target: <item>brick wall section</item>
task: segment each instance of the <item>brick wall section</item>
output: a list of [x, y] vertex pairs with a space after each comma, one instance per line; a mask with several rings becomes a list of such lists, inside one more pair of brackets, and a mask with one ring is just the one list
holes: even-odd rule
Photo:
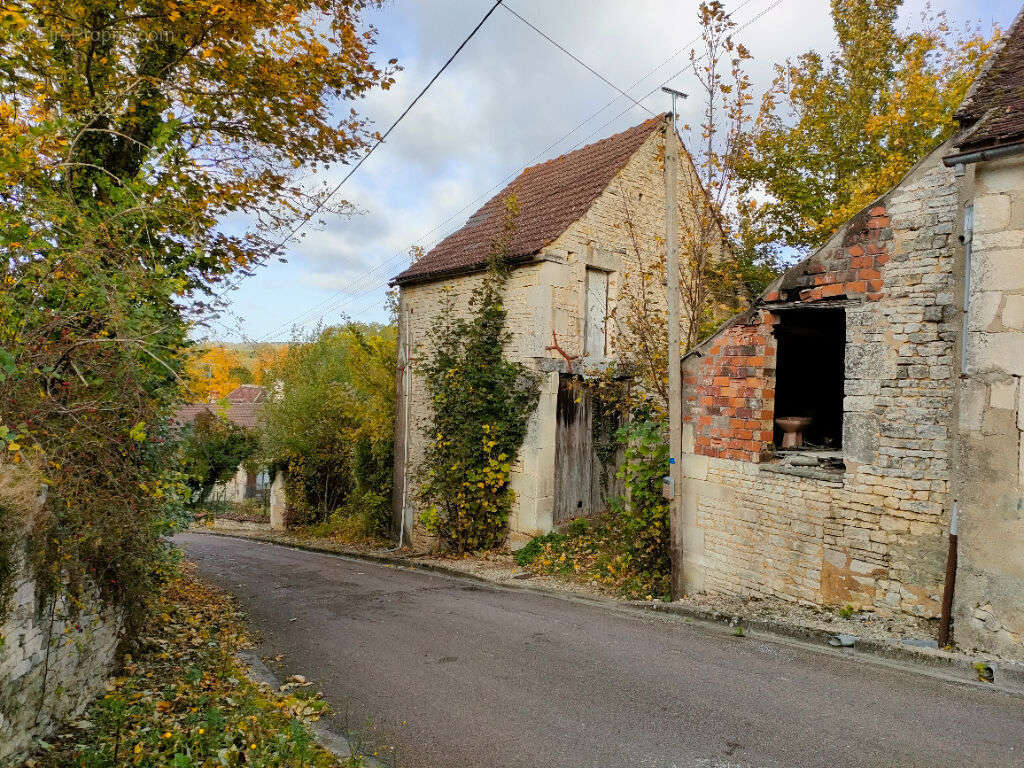
[[859, 215], [847, 224], [838, 243], [828, 245], [811, 259], [801, 265], [784, 279], [782, 286], [767, 293], [763, 298], [763, 302], [789, 301], [810, 302], [840, 298], [862, 298], [873, 301], [881, 300], [883, 287], [882, 272], [890, 257], [888, 247], [893, 235], [889, 213], [884, 204], [880, 204]]
[[[775, 367], [776, 343], [771, 331], [777, 319], [770, 312], [759, 311], [747, 321], [728, 328], [703, 352], [702, 362], [690, 382], [697, 395], [691, 399], [689, 415], [696, 423], [694, 452], [701, 455], [758, 462], [764, 445], [773, 441]], [[833, 242], [786, 274], [778, 287], [766, 293], [761, 301], [769, 306], [774, 303], [810, 303], [832, 299], [862, 300], [876, 302], [882, 299], [884, 289], [882, 273], [890, 259], [889, 247], [894, 237], [887, 206], [880, 204], [853, 219]]]
[[21, 574], [7, 615], [0, 623], [0, 765], [14, 764], [28, 750], [35, 739], [47, 737], [63, 722], [76, 717], [99, 692], [112, 668], [120, 627], [119, 618], [88, 602], [74, 620], [62, 618], [66, 608], [59, 602], [54, 612], [56, 618], [51, 628], [49, 611], [39, 612], [33, 580]]
[[731, 326], [709, 344], [706, 357], [691, 356], [685, 360], [684, 379], [688, 421], [684, 425], [684, 547], [693, 587], [730, 595], [772, 595], [817, 605], [840, 605], [933, 617], [939, 612], [949, 512], [950, 422], [955, 408], [953, 362], [957, 326], [953, 286], [953, 243], [957, 206], [953, 172], [941, 166], [941, 147], [875, 207], [856, 218], [813, 258], [791, 270], [765, 298], [769, 311], [773, 302], [809, 302], [845, 298], [847, 327], [843, 443], [844, 473], [805, 472], [758, 460], [751, 445], [728, 458], [710, 452], [711, 439], [727, 445], [731, 437], [699, 432], [721, 414], [709, 413], [699, 387], [715, 381], [722, 353], [764, 326]]
[[733, 326], [709, 348], [696, 374], [688, 379], [696, 391], [687, 420], [695, 421], [695, 454], [757, 462], [764, 444], [773, 442], [775, 340], [771, 333], [774, 317], [769, 313], [763, 313], [766, 317], [756, 316], [754, 324]]

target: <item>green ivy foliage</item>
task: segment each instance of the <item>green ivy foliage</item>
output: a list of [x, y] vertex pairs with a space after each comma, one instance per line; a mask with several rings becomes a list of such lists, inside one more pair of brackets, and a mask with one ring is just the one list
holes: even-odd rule
[[624, 462], [618, 474], [624, 482], [626, 493], [612, 502], [611, 509], [621, 533], [624, 552], [623, 565], [639, 583], [654, 585], [647, 590], [656, 594], [667, 593], [671, 568], [670, 551], [670, 514], [669, 501], [662, 496], [662, 479], [668, 469], [668, 442], [665, 425], [660, 421], [640, 418], [621, 428], [616, 435], [624, 450]]
[[613, 501], [603, 514], [592, 520], [576, 519], [561, 531], [536, 537], [515, 555], [518, 564], [538, 571], [609, 587], [626, 597], [639, 599], [668, 598], [670, 592], [669, 505], [661, 495], [661, 482], [668, 465], [667, 435], [663, 423], [652, 418], [649, 409], [634, 409], [633, 420], [616, 431], [615, 439], [623, 455], [623, 462], [617, 474], [624, 484], [624, 494]]
[[459, 553], [498, 547], [504, 543], [515, 495], [509, 484], [510, 471], [526, 435], [529, 420], [539, 398], [539, 383], [536, 375], [521, 363], [507, 359], [504, 348], [512, 336], [507, 328], [503, 294], [509, 273], [507, 255], [518, 209], [514, 197], [506, 201], [507, 213], [502, 233], [494, 243], [485, 276], [469, 298], [469, 317], [461, 317], [453, 295], [448, 293], [437, 323], [428, 336], [429, 356], [419, 365], [433, 410], [425, 433], [428, 441], [419, 493], [428, 510], [420, 519], [426, 527], [439, 536], [444, 546]]

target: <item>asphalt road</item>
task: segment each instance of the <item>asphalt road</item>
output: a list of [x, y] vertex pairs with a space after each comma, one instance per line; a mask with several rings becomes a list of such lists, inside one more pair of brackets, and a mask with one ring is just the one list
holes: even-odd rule
[[962, 686], [909, 672], [865, 663], [787, 643], [736, 637], [720, 629], [657, 616], [634, 615], [587, 603], [249, 541], [191, 533], [178, 538], [204, 577], [236, 594], [262, 638], [261, 655], [284, 654], [281, 674], [301, 673], [316, 683], [349, 726], [373, 723], [364, 733], [381, 749], [394, 748], [398, 768], [617, 768], [625, 766], [731, 768], [943, 768], [1024, 766], [1024, 700], [1003, 693]]

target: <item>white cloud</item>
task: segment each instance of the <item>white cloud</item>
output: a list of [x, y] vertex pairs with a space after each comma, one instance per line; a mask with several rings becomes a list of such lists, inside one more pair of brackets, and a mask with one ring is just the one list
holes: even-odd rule
[[[326, 301], [328, 309], [365, 310], [364, 317], [383, 320], [383, 289], [367, 290], [401, 270], [408, 247], [454, 214], [454, 218], [421, 241], [429, 246], [457, 227], [496, 189], [492, 187], [524, 166], [563, 153], [594, 133], [591, 141], [638, 123], [648, 115], [621, 98], [541, 157], [536, 155], [617, 96], [615, 92], [500, 7], [465, 49], [389, 138], [343, 188], [341, 195], [364, 212], [354, 217], [334, 217], [322, 231], [312, 231], [290, 252], [288, 265], [276, 265], [258, 274], [233, 295], [233, 305], [249, 335], [258, 337], [290, 318]], [[696, 3], [667, 0], [509, 0], [514, 8], [617, 85], [626, 88], [682, 47], [684, 51], [632, 90], [638, 97], [686, 66], [690, 41], [697, 35]], [[402, 0], [369, 17], [380, 30], [380, 59], [397, 56], [404, 68], [394, 89], [373, 93], [354, 106], [384, 131], [491, 5], [489, 0]], [[749, 71], [760, 89], [770, 81], [773, 63], [811, 48], [827, 51], [833, 44], [828, 0], [784, 0], [737, 36], [755, 55]], [[734, 13], [740, 25], [770, 5], [772, 0], [750, 0]], [[699, 104], [695, 98], [682, 106], [682, 121], [698, 123]], [[643, 102], [653, 112], [667, 109], [668, 98], [659, 92]], [[672, 82], [683, 91], [694, 91], [693, 76], [684, 73]], [[323, 177], [335, 184], [348, 169], [340, 166]], [[904, 14], [917, 13], [926, 0], [910, 0]], [[951, 9], [959, 19], [963, 9]]]

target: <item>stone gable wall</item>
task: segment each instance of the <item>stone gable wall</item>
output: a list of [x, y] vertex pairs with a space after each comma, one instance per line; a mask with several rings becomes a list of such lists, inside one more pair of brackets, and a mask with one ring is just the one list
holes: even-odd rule
[[[558, 384], [558, 372], [544, 371], [540, 361], [550, 356], [544, 348], [550, 343], [552, 285], [564, 280], [565, 265], [546, 261], [517, 268], [510, 275], [506, 288], [507, 325], [512, 337], [506, 350], [510, 358], [525, 362], [541, 374], [541, 396], [518, 459], [512, 469], [510, 483], [517, 496], [516, 512], [510, 522], [511, 531], [526, 535], [550, 525], [550, 519], [538, 519], [538, 512], [543, 515], [546, 500], [553, 497], [553, 476], [543, 468], [554, 464], [554, 418]], [[469, 311], [469, 298], [482, 279], [481, 273], [441, 281], [416, 284], [402, 288], [400, 306], [400, 357], [405, 355], [407, 341], [411, 347], [412, 365], [408, 385], [411, 389], [408, 462], [405, 475], [409, 482], [409, 505], [414, 515], [405, 521], [416, 539], [424, 539], [417, 521], [420, 510], [415, 499], [416, 469], [422, 462], [426, 446], [425, 431], [430, 421], [430, 402], [423, 378], [416, 373], [416, 361], [425, 359], [430, 353], [428, 334], [445, 310], [446, 293], [454, 299], [452, 310], [465, 317]], [[400, 423], [396, 451], [396, 466], [404, 459], [405, 431]], [[406, 409], [402, 380], [396, 406], [401, 420]], [[399, 476], [395, 486], [396, 494], [401, 494], [403, 478]]]
[[[664, 261], [665, 205], [664, 170], [665, 138], [662, 131], [655, 131], [641, 146], [604, 192], [584, 214], [544, 250], [545, 255], [565, 262], [569, 269], [557, 275], [561, 279], [552, 286], [552, 329], [557, 333], [559, 341], [572, 355], [583, 350], [586, 273], [587, 266], [609, 271], [609, 349], [631, 344], [626, 319], [630, 311], [629, 303], [641, 293], [641, 273], [652, 273], [654, 286], [647, 289], [652, 312], [662, 312], [667, 307], [663, 268], [659, 266]], [[679, 153], [677, 177], [679, 181], [679, 238], [685, 244], [688, 232], [695, 224], [695, 209], [705, 201], [692, 164], [685, 150]], [[685, 337], [685, 319], [680, 322]]]
[[[949, 482], [950, 429], [955, 397], [952, 369], [956, 332], [952, 268], [957, 199], [952, 172], [941, 165], [941, 147], [883, 200], [854, 220], [811, 260], [788, 272], [764, 298], [766, 302], [844, 301], [847, 325], [843, 427], [843, 473], [760, 461], [759, 442], [771, 442], [764, 425], [772, 420], [771, 313], [763, 309], [744, 324], [734, 324], [685, 362], [684, 392], [687, 411], [684, 427], [682, 561], [688, 588], [734, 595], [771, 595], [817, 605], [843, 605], [937, 617], [944, 573], [945, 531], [950, 511]], [[758, 403], [759, 436], [738, 414], [753, 413]], [[746, 365], [729, 364], [727, 357], [746, 358]]]
[[6, 615], [0, 619], [0, 765], [14, 765], [30, 748], [34, 740], [47, 737], [64, 722], [79, 715], [90, 701], [102, 691], [103, 685], [113, 666], [121, 623], [117, 614], [99, 607], [98, 601], [87, 601], [80, 614], [73, 618], [67, 618], [67, 607], [61, 600], [54, 606], [39, 606], [34, 583], [22, 570], [17, 577], [15, 590]]

